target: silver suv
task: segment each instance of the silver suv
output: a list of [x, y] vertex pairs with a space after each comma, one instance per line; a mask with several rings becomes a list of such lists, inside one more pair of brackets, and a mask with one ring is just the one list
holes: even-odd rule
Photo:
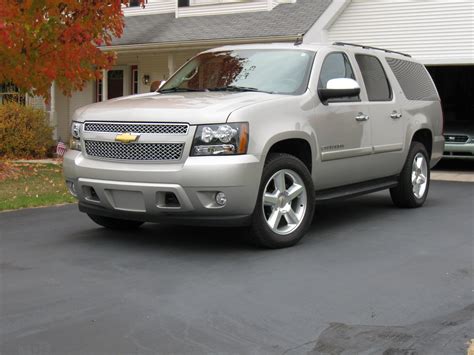
[[254, 240], [262, 246], [273, 248], [288, 247], [298, 242], [310, 227], [316, 202], [389, 189], [395, 206], [411, 208], [422, 206], [427, 196], [430, 182], [430, 169], [442, 156], [444, 144], [442, 115], [440, 101], [434, 84], [425, 68], [406, 54], [375, 48], [344, 43], [330, 45], [274, 44], [231, 46], [206, 51], [189, 60], [156, 92], [120, 98], [87, 106], [76, 111], [73, 118], [71, 146], [64, 159], [64, 173], [70, 192], [78, 198], [80, 211], [87, 213], [94, 222], [109, 228], [135, 228], [146, 222], [239, 226], [249, 226]]

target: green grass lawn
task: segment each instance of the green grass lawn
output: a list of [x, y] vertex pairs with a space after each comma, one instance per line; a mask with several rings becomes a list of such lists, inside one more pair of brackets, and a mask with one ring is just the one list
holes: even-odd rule
[[4, 178], [0, 182], [0, 211], [31, 207], [46, 206], [75, 202], [75, 200], [68, 192], [63, 178], [61, 165], [51, 164], [19, 163], [9, 163], [9, 174], [4, 174]]

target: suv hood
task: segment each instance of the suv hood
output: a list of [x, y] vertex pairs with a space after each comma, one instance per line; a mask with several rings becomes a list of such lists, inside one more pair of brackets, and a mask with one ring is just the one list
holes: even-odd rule
[[279, 95], [256, 92], [196, 92], [160, 94], [155, 92], [118, 98], [86, 106], [77, 110], [74, 115], [73, 121], [131, 121], [144, 122], [148, 121], [161, 122], [186, 122], [190, 124], [197, 124], [220, 123], [226, 122], [232, 112], [240, 108], [261, 102], [284, 97], [284, 95]]

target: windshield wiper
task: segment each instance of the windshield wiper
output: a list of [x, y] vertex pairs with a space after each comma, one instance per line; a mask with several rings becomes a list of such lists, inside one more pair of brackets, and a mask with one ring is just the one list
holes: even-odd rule
[[227, 91], [246, 92], [258, 92], [271, 93], [273, 92], [263, 91], [253, 87], [249, 87], [239, 86], [230, 85], [228, 86], [218, 87], [212, 88], [208, 88], [209, 91]]
[[164, 93], [181, 92], [203, 92], [207, 90], [199, 89], [186, 88], [172, 87], [174, 88], [170, 88], [157, 91], [160, 93]]

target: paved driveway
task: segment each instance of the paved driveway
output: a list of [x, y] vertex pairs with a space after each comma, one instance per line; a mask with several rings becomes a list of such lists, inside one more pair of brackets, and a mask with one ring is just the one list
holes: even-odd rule
[[298, 354], [310, 351], [319, 354], [357, 353], [416, 354], [465, 354], [468, 339], [474, 337], [473, 306], [473, 216], [474, 184], [464, 183], [433, 182], [430, 196], [424, 209], [400, 210], [393, 207], [386, 191], [351, 200], [319, 206], [309, 235], [295, 248], [274, 251], [254, 249], [242, 240], [242, 230], [170, 227], [148, 224], [137, 232], [111, 232], [97, 227], [73, 206], [27, 210], [0, 214], [1, 251], [0, 328], [2, 354], [140, 354], [168, 353]]

